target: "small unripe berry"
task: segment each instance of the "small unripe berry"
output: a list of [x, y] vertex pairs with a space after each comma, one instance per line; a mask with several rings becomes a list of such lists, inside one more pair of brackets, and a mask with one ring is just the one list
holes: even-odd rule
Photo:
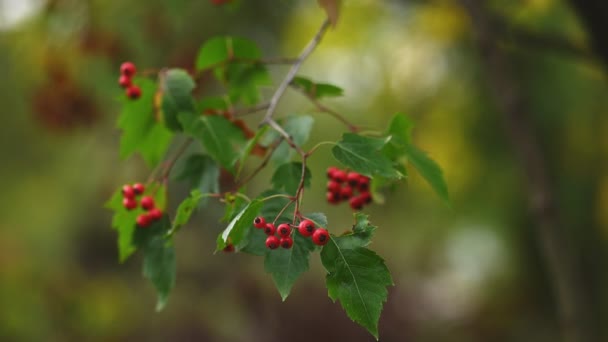
[[128, 185], [124, 185], [122, 188], [122, 193], [125, 198], [134, 198], [135, 196], [135, 192], [132, 186]]
[[291, 226], [290, 228], [289, 224], [283, 223], [278, 226], [277, 229], [278, 234], [282, 237], [289, 237], [291, 233]]
[[132, 84], [132, 80], [130, 76], [125, 75], [121, 75], [118, 82], [121, 87], [124, 88], [130, 87]]
[[121, 64], [120, 70], [121, 74], [125, 76], [130, 77], [134, 76], [136, 72], [136, 67], [134, 63], [130, 62], [125, 62]]
[[311, 236], [314, 232], [315, 230], [315, 226], [313, 222], [309, 220], [304, 220], [299, 223], [298, 230], [301, 235], [307, 237]]
[[161, 219], [163, 215], [163, 214], [161, 210], [157, 208], [154, 208], [150, 210], [148, 214], [153, 221], [156, 221]]
[[267, 223], [264, 229], [265, 234], [266, 234], [270, 236], [274, 235], [276, 233], [276, 229], [275, 225], [271, 223]]
[[126, 93], [127, 97], [134, 100], [139, 98], [141, 95], [141, 90], [138, 86], [134, 85], [130, 85], [126, 90]]
[[145, 189], [145, 186], [143, 184], [139, 183], [134, 183], [132, 187], [136, 195], [140, 195], [144, 193]]
[[280, 242], [279, 238], [273, 235], [271, 236], [269, 236], [266, 240], [266, 244], [267, 248], [271, 249], [275, 249], [279, 247], [280, 243]]
[[224, 247], [223, 252], [228, 253], [234, 252], [235, 249], [233, 244], [230, 243], [228, 244]]
[[336, 170], [338, 171], [334, 172], [332, 179], [339, 183], [342, 183], [346, 181], [347, 175], [345, 171], [341, 170]]
[[152, 221], [150, 217], [147, 213], [143, 213], [145, 214], [141, 214], [137, 217], [136, 222], [138, 226], [144, 228], [148, 227], [151, 223]]
[[359, 173], [355, 172], [349, 172], [347, 175], [346, 180], [350, 186], [351, 185], [352, 187], [356, 187], [359, 183], [361, 176]]
[[132, 197], [125, 197], [123, 200], [123, 206], [128, 210], [132, 210], [136, 208], [137, 206], [137, 201]]
[[257, 228], [262, 229], [266, 227], [266, 222], [264, 218], [265, 217], [258, 216], [260, 217], [256, 217], [253, 222], [255, 228]]
[[365, 199], [360, 196], [356, 196], [356, 197], [351, 198], [349, 202], [350, 207], [354, 210], [361, 210], [363, 207], [365, 203]]
[[361, 175], [358, 182], [358, 187], [359, 191], [364, 192], [369, 190], [370, 180], [370, 178], [365, 176]]
[[341, 189], [341, 184], [333, 180], [329, 180], [327, 184], [327, 190], [330, 192], [339, 193]]
[[350, 199], [352, 197], [353, 193], [353, 189], [349, 186], [346, 186], [341, 189], [340, 194], [341, 199], [346, 200]]
[[327, 176], [329, 179], [333, 179], [335, 172], [340, 170], [336, 167], [332, 166], [333, 167], [329, 167], [326, 172], [327, 172]]
[[293, 245], [293, 239], [290, 237], [284, 237], [280, 239], [280, 246], [283, 248], [288, 249], [292, 247]]
[[341, 198], [340, 193], [338, 192], [327, 192], [326, 195], [327, 201], [332, 204], [337, 204], [340, 202]]
[[320, 246], [324, 245], [328, 242], [330, 238], [329, 234], [327, 230], [323, 228], [318, 228], [314, 233], [312, 237], [312, 239], [313, 243]]
[[141, 207], [145, 210], [147, 211], [153, 209], [155, 206], [154, 200], [152, 197], [148, 196], [144, 196], [141, 200]]

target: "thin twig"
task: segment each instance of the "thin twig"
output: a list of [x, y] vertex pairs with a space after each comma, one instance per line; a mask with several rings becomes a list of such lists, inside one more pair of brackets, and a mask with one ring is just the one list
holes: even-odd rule
[[240, 117], [259, 112], [268, 109], [269, 105], [271, 104], [267, 102], [267, 103], [258, 104], [258, 105], [252, 107], [239, 109], [232, 111], [232, 116], [235, 117]]
[[262, 162], [256, 168], [250, 175], [243, 179], [235, 185], [235, 191], [255, 177], [260, 171], [266, 167], [277, 148], [284, 139], [282, 136], [273, 142], [270, 146], [270, 150]]
[[313, 96], [307, 92], [303, 89], [292, 85], [292, 88], [296, 90], [302, 94], [316, 107], [318, 111], [326, 113], [332, 116], [343, 123], [351, 132], [355, 133], [359, 131], [359, 127], [358, 127], [350, 122], [342, 115], [336, 111], [326, 106]]
[[177, 152], [174, 155], [171, 160], [168, 161], [161, 176], [161, 178], [164, 182], [168, 178], [172, 170], [176, 163], [189, 146], [193, 141], [193, 138], [188, 138], [179, 148]]

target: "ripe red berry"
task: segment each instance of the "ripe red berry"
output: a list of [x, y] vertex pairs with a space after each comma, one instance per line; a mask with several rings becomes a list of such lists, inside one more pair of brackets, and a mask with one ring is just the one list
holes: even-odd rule
[[134, 85], [130, 85], [126, 90], [126, 93], [127, 97], [134, 100], [139, 98], [140, 96], [141, 98], [141, 90], [138, 86]]
[[329, 167], [326, 172], [327, 172], [327, 176], [329, 179], [333, 179], [335, 172], [340, 170], [336, 167], [332, 166], [333, 167]]
[[358, 187], [359, 191], [364, 192], [368, 190], [369, 190], [370, 178], [366, 176], [361, 175], [358, 182]]
[[356, 197], [351, 198], [349, 202], [350, 207], [354, 210], [361, 210], [363, 207], [365, 203], [365, 199], [360, 196], [356, 196]]
[[350, 186], [351, 185], [352, 187], [356, 187], [359, 183], [361, 176], [359, 173], [355, 172], [349, 172], [347, 175], [346, 180]]
[[152, 221], [150, 217], [147, 213], [143, 213], [145, 214], [141, 214], [137, 217], [136, 222], [138, 226], [144, 228], [148, 227], [151, 223]]
[[337, 204], [340, 202], [341, 198], [340, 193], [338, 192], [327, 192], [326, 195], [327, 201], [332, 204]]
[[130, 87], [132, 84], [132, 80], [130, 76], [125, 75], [121, 75], [118, 82], [121, 87], [124, 88]]
[[340, 198], [344, 200], [347, 200], [351, 198], [353, 194], [353, 190], [351, 186], [346, 186], [342, 188], [340, 192]]
[[154, 208], [155, 206], [154, 200], [152, 197], [148, 196], [144, 196], [141, 200], [141, 206], [144, 210], [148, 211]]
[[123, 206], [128, 210], [132, 210], [136, 208], [137, 206], [137, 201], [132, 197], [125, 197], [123, 200]]
[[267, 223], [264, 229], [264, 231], [267, 235], [272, 236], [276, 233], [276, 229], [275, 225], [271, 223]]
[[337, 171], [333, 173], [333, 175], [332, 179], [337, 182], [340, 183], [342, 183], [346, 181], [347, 175], [345, 171], [341, 170], [337, 170]]
[[278, 226], [277, 229], [278, 234], [282, 237], [289, 237], [291, 233], [291, 226], [290, 228], [289, 224], [283, 223]]
[[258, 216], [260, 217], [256, 217], [253, 222], [255, 228], [257, 228], [261, 229], [266, 227], [266, 222], [264, 218], [265, 217]]
[[298, 230], [301, 235], [307, 237], [312, 236], [315, 230], [315, 225], [312, 221], [308, 220], [304, 220], [299, 223]]
[[292, 247], [293, 245], [293, 239], [290, 237], [284, 237], [280, 239], [280, 246], [283, 248], [288, 249]]
[[327, 190], [330, 192], [339, 193], [341, 189], [341, 184], [333, 180], [329, 180], [327, 184]]
[[125, 76], [130, 77], [134, 76], [136, 72], [136, 67], [134, 63], [130, 62], [125, 62], [121, 64], [120, 70], [121, 74]]
[[372, 196], [370, 192], [368, 191], [364, 192], [363, 192], [358, 196], [361, 197], [364, 203], [368, 204], [372, 202]]
[[266, 244], [267, 248], [271, 249], [275, 249], [279, 247], [280, 243], [280, 242], [279, 238], [273, 235], [271, 236], [269, 236], [266, 240]]
[[234, 252], [235, 249], [233, 244], [230, 243], [228, 244], [224, 247], [223, 252], [228, 253]]
[[144, 193], [145, 189], [145, 186], [143, 184], [139, 183], [134, 183], [132, 187], [136, 195], [140, 195]]
[[122, 188], [122, 193], [125, 198], [133, 198], [135, 197], [135, 193], [133, 187], [129, 185], [124, 185]]
[[161, 210], [157, 208], [154, 208], [150, 210], [148, 214], [153, 221], [156, 221], [161, 219], [163, 215], [163, 214]]
[[320, 246], [324, 245], [328, 242], [330, 238], [329, 234], [327, 230], [323, 228], [318, 228], [314, 233], [312, 237], [312, 239], [313, 243]]

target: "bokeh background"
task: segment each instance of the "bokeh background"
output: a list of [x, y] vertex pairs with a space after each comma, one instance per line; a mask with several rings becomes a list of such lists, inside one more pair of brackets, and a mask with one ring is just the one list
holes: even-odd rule
[[[137, 156], [125, 161], [118, 159], [119, 133], [115, 127], [122, 90], [116, 85], [120, 62], [131, 59], [144, 69], [166, 66], [191, 67], [201, 42], [217, 34], [239, 35], [258, 41], [267, 57], [297, 55], [325, 18], [315, 1], [240, 0], [240, 6], [217, 7], [205, 0], [0, 0], [0, 341], [370, 341], [374, 338], [347, 318], [341, 307], [328, 299], [318, 254], [312, 256], [311, 269], [296, 285], [284, 304], [264, 270], [262, 259], [244, 254], [213, 254], [221, 207], [214, 203], [199, 213], [177, 236], [178, 269], [177, 284], [165, 310], [156, 314], [154, 289], [141, 275], [141, 257], [135, 256], [120, 266], [109, 212], [102, 205], [121, 184], [147, 178], [149, 171]], [[345, 88], [345, 97], [325, 102], [357, 123], [382, 130], [395, 112], [407, 113], [416, 123], [415, 142], [443, 166], [453, 204], [449, 209], [413, 171], [407, 183], [386, 194], [385, 203], [372, 205], [366, 210], [379, 228], [372, 248], [385, 258], [395, 280], [380, 321], [380, 336], [383, 341], [557, 341], [561, 331], [555, 281], [547, 267], [528, 202], [529, 191], [522, 165], [511, 145], [484, 63], [474, 39], [472, 22], [459, 2], [447, 0], [425, 1], [347, 0], [337, 28], [331, 31], [304, 67], [301, 74]], [[608, 98], [605, 63], [595, 56], [585, 24], [566, 0], [487, 0], [494, 22], [509, 28], [500, 49], [514, 67], [515, 90], [525, 97], [533, 134], [539, 142], [559, 214], [560, 231], [571, 248], [575, 268], [580, 271], [580, 288], [589, 298], [588, 312], [599, 342], [607, 325], [608, 151]], [[328, 149], [322, 147], [311, 161], [313, 188], [306, 195], [305, 212], [326, 211], [332, 231], [341, 232], [353, 221], [347, 206], [329, 207], [324, 201], [324, 169], [333, 163]], [[318, 113], [311, 143], [338, 138], [343, 128], [329, 116]], [[312, 113], [314, 107], [298, 94], [287, 94], [278, 112]], [[249, 191], [254, 195], [266, 186], [270, 175], [263, 172]], [[171, 192], [170, 207], [174, 208], [188, 191], [178, 186]], [[285, 66], [272, 67], [276, 82], [286, 72]], [[255, 125], [259, 115], [247, 119]]]

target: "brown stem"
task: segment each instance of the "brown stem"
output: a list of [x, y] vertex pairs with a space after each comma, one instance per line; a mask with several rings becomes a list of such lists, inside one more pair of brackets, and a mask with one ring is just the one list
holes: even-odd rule
[[257, 175], [260, 171], [266, 167], [276, 149], [284, 139], [282, 136], [281, 138], [277, 139], [271, 144], [270, 149], [263, 161], [256, 168], [250, 175], [243, 179], [235, 185], [235, 192], [241, 187], [247, 183]]
[[176, 163], [186, 150], [193, 141], [193, 139], [192, 138], [188, 138], [178, 149], [176, 153], [173, 156], [165, 165], [164, 171], [163, 172], [161, 176], [161, 181], [166, 181], [168, 178], [172, 170]]
[[355, 133], [359, 131], [359, 127], [353, 124], [349, 121], [342, 115], [336, 111], [326, 106], [319, 101], [310, 94], [303, 89], [299, 87], [291, 87], [296, 90], [302, 94], [316, 107], [318, 111], [326, 113], [330, 115], [344, 124], [351, 132]]

